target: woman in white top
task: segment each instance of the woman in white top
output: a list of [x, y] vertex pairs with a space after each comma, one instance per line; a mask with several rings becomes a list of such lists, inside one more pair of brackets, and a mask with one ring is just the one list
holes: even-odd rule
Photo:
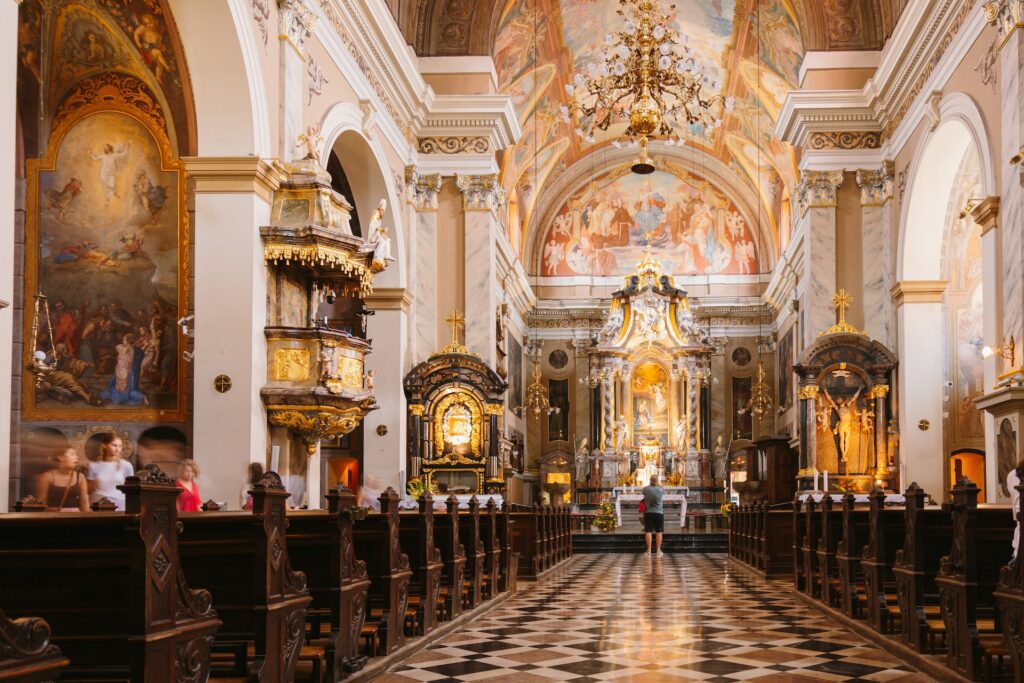
[[118, 511], [125, 511], [125, 497], [123, 492], [117, 489], [118, 485], [124, 484], [127, 477], [134, 475], [134, 470], [131, 464], [122, 458], [123, 442], [115, 433], [103, 433], [98, 438], [100, 446], [98, 461], [90, 463], [87, 477], [89, 481], [90, 501], [95, 502], [105, 497], [114, 502]]
[[1016, 488], [1021, 482], [1021, 473], [1024, 472], [1024, 460], [1017, 464], [1017, 467], [1009, 471], [1006, 479], [1007, 489], [1009, 490], [1014, 521], [1018, 523], [1015, 529], [1012, 543], [1013, 553], [1012, 558], [1016, 558], [1018, 550], [1020, 537], [1020, 525], [1017, 521], [1019, 515], [1021, 502], [1019, 493]]

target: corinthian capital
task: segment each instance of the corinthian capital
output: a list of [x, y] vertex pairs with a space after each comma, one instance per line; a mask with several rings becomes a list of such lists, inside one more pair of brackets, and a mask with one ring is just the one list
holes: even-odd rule
[[315, 27], [317, 17], [305, 4], [302, 0], [278, 0], [279, 14], [279, 37], [291, 43], [301, 57], [303, 53], [304, 43]]
[[859, 169], [856, 174], [856, 181], [861, 191], [861, 206], [882, 206], [892, 197], [894, 180], [893, 173], [895, 168], [892, 161], [885, 161], [879, 169]]
[[795, 195], [796, 203], [801, 215], [809, 208], [816, 207], [835, 207], [837, 203], [837, 191], [844, 179], [844, 173], [841, 169], [832, 171], [803, 171], [801, 178], [801, 182], [795, 189]]
[[1024, 15], [1024, 0], [991, 0], [984, 5], [986, 19], [998, 28], [1000, 49], [1007, 38], [1018, 28], [1022, 26]]
[[438, 194], [442, 184], [442, 178], [440, 174], [422, 175], [417, 172], [414, 166], [407, 166], [405, 172], [405, 180], [409, 193], [409, 201], [419, 211], [436, 210], [438, 206]]
[[496, 173], [486, 175], [456, 175], [456, 185], [464, 195], [463, 211], [487, 211], [496, 212], [503, 204], [505, 197], [504, 191], [499, 184]]

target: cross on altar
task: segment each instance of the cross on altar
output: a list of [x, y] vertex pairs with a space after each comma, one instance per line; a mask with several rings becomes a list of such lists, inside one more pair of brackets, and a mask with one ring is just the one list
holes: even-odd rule
[[457, 309], [445, 320], [452, 327], [452, 345], [460, 345], [460, 332], [465, 326], [465, 319]]
[[837, 312], [839, 326], [845, 324], [846, 320], [846, 310], [852, 305], [853, 299], [851, 295], [844, 289], [840, 289], [834, 296], [831, 301]]

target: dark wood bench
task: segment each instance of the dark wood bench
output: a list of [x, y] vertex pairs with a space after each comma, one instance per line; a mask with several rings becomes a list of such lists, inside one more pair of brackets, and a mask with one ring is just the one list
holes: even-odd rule
[[842, 500], [842, 534], [836, 548], [836, 563], [839, 580], [838, 587], [838, 601], [840, 609], [847, 615], [856, 619], [863, 618], [863, 608], [866, 600], [861, 562], [868, 537], [869, 514], [867, 508], [857, 505], [853, 493], [846, 493]]
[[[938, 588], [935, 582], [941, 557], [947, 553], [952, 540], [952, 517], [949, 507], [925, 507], [926, 492], [913, 482], [905, 491], [904, 526], [905, 534], [902, 546], [896, 553], [893, 570], [896, 582], [900, 614], [900, 638], [903, 643], [921, 653], [930, 651], [928, 634], [938, 625], [944, 634], [940, 613]], [[932, 641], [937, 636], [932, 632]]]
[[861, 567], [864, 576], [865, 606], [865, 619], [872, 628], [880, 633], [893, 633], [898, 626], [895, 622], [900, 616], [896, 582], [893, 568], [897, 552], [904, 542], [904, 524], [905, 512], [903, 507], [885, 507], [885, 493], [876, 487], [869, 493], [868, 522], [868, 540], [865, 546]]
[[[1011, 660], [1015, 676], [1015, 681], [1019, 682], [1024, 674], [1024, 564], [1018, 555], [1007, 565], [1000, 570], [997, 586], [994, 592], [995, 599], [999, 607], [1003, 634], [1003, 644]], [[1024, 512], [1018, 510], [1017, 517], [1018, 527], [1024, 522]], [[1019, 497], [1024, 491], [1024, 484], [1020, 484], [1015, 487]]]
[[1011, 553], [1011, 545], [1015, 522], [1009, 506], [978, 507], [979, 488], [968, 479], [962, 477], [952, 491], [952, 541], [948, 555], [942, 557], [935, 581], [939, 589], [941, 616], [946, 629], [947, 651], [946, 662], [948, 667], [972, 680], [981, 680], [985, 656], [984, 641], [991, 643], [991, 636], [1002, 633], [997, 604], [994, 595], [1000, 572]]
[[806, 531], [806, 522], [804, 518], [804, 503], [797, 494], [793, 501], [791, 518], [792, 530], [792, 571], [794, 589], [800, 592], [808, 593], [807, 580], [803, 558], [804, 538]]
[[801, 516], [803, 528], [801, 537], [800, 556], [803, 579], [801, 589], [805, 594], [815, 598], [821, 596], [818, 591], [819, 583], [817, 576], [817, 541], [820, 535], [820, 515], [816, 514], [817, 504], [809, 495], [803, 502]]
[[763, 514], [759, 541], [761, 558], [760, 565], [763, 572], [766, 576], [777, 577], [790, 577], [793, 569], [793, 538], [792, 511], [789, 504], [784, 504], [784, 508], [774, 509], [766, 501], [763, 505]]
[[354, 527], [354, 540], [356, 556], [365, 561], [370, 585], [368, 593], [368, 608], [365, 628], [371, 632], [371, 643], [376, 641], [377, 647], [373, 655], [387, 655], [405, 644], [405, 623], [412, 573], [408, 556], [402, 551], [399, 540], [399, 495], [390, 487], [380, 495], [380, 513], [368, 513], [364, 519], [356, 521]]
[[501, 591], [502, 555], [501, 540], [499, 536], [497, 505], [493, 498], [489, 498], [481, 517], [481, 523], [480, 528], [485, 557], [484, 570], [484, 591], [487, 598], [494, 598]]
[[[251, 489], [252, 511], [183, 513], [180, 517], [183, 528], [179, 546], [182, 565], [186, 573], [210, 588], [213, 595], [213, 603], [223, 623], [214, 643], [214, 676], [220, 678], [241, 678], [260, 680], [293, 681], [304, 645], [306, 612], [312, 601], [303, 572], [293, 570], [288, 551], [286, 501], [289, 495], [276, 472], [269, 472]], [[306, 658], [317, 665], [324, 656], [323, 649], [306, 651]]]
[[[87, 678], [124, 681], [171, 681], [180, 677], [202, 679], [210, 673], [210, 642], [221, 623], [211, 604], [210, 592], [190, 588], [190, 577], [179, 561], [177, 497], [181, 490], [155, 466], [144, 467], [120, 487], [126, 498], [126, 511], [73, 514], [19, 513], [0, 515], [0, 602], [9, 618], [39, 617], [52, 628], [52, 641], [70, 662], [62, 676], [71, 679]], [[20, 629], [31, 628], [32, 645], [41, 645], [45, 632], [39, 621], [11, 621]], [[17, 651], [25, 651], [23, 633], [14, 639], [22, 643]]]
[[481, 605], [485, 598], [485, 584], [484, 577], [486, 557], [480, 531], [480, 508], [479, 501], [474, 494], [468, 504], [468, 510], [460, 512], [458, 517], [459, 527], [459, 537], [465, 552], [463, 603], [463, 609], [471, 609]]
[[[363, 667], [366, 658], [360, 655], [360, 637], [366, 615], [367, 593], [370, 585], [365, 562], [356, 558], [353, 542], [354, 519], [365, 516], [365, 509], [355, 507], [354, 493], [341, 485], [327, 493], [328, 509], [323, 511], [289, 511], [287, 536], [288, 552], [292, 565], [305, 573], [308, 589], [313, 601], [309, 613], [324, 615], [323, 619], [310, 619], [309, 639], [312, 645], [323, 645], [326, 655], [326, 669], [329, 679], [338, 680]], [[321, 628], [322, 622], [328, 627], [325, 634]]]
[[34, 617], [27, 617], [11, 620], [0, 609], [0, 681], [12, 681], [31, 682], [55, 680], [70, 661], [63, 656], [59, 648], [50, 642], [50, 627], [45, 620]]
[[462, 599], [464, 586], [466, 557], [459, 533], [459, 501], [454, 495], [450, 495], [445, 503], [446, 511], [434, 515], [434, 541], [437, 548], [441, 551], [442, 567], [439, 595], [439, 605], [440, 619], [447, 620], [454, 619], [462, 613]]
[[423, 635], [431, 631], [437, 623], [443, 565], [441, 550], [435, 545], [435, 522], [432, 496], [428, 493], [424, 493], [419, 500], [419, 511], [399, 514], [400, 528], [400, 546], [409, 557], [412, 574], [409, 589], [409, 605], [415, 611], [416, 635]]
[[822, 499], [820, 506], [819, 534], [816, 553], [817, 565], [815, 592], [826, 605], [839, 608], [840, 604], [840, 581], [837, 562], [837, 547], [842, 535], [842, 509], [835, 505], [831, 495], [825, 494]]
[[514, 524], [509, 503], [506, 501], [498, 515], [499, 536], [501, 548], [501, 563], [503, 568], [499, 578], [499, 588], [501, 592], [517, 590], [519, 554], [513, 548]]

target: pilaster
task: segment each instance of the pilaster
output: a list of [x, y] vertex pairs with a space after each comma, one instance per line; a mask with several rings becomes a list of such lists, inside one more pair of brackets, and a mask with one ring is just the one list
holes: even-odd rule
[[463, 195], [463, 208], [465, 239], [465, 288], [466, 346], [481, 357], [491, 367], [495, 367], [497, 283], [498, 279], [496, 243], [501, 227], [497, 214], [504, 201], [504, 193], [495, 174], [479, 175], [460, 175], [456, 175], [456, 184]]
[[281, 109], [280, 126], [280, 137], [278, 155], [283, 161], [287, 162], [302, 156], [295, 153], [300, 134], [304, 134], [303, 127], [303, 103], [305, 99], [304, 79], [307, 71], [304, 43], [311, 34], [316, 22], [316, 16], [305, 4], [304, 0], [278, 0], [279, 14], [279, 39], [283, 45], [280, 51], [280, 105]]
[[438, 265], [442, 262], [438, 253], [438, 196], [443, 179], [440, 174], [419, 174], [414, 166], [408, 166], [405, 177], [410, 204], [414, 210], [413, 231], [410, 241], [414, 244], [415, 260], [410, 275], [414, 298], [417, 302], [413, 320], [414, 363], [422, 362], [439, 347], [437, 336], [438, 319], [437, 278]]
[[892, 162], [886, 161], [881, 167], [874, 169], [859, 169], [856, 174], [856, 181], [860, 190], [863, 267], [863, 285], [860, 298], [863, 306], [865, 330], [870, 337], [891, 348], [892, 342], [892, 301], [889, 294], [893, 283], [893, 262], [891, 245], [892, 213], [888, 204], [893, 192], [894, 179]]
[[803, 171], [801, 181], [794, 193], [797, 210], [797, 233], [804, 233], [804, 245], [803, 272], [799, 280], [805, 284], [801, 299], [801, 308], [805, 313], [803, 346], [807, 346], [818, 332], [827, 329], [833, 323], [833, 309], [830, 303], [836, 289], [836, 218], [837, 192], [844, 179], [843, 170], [827, 171]]
[[[0, 513], [8, 511], [11, 477], [10, 463], [11, 459], [12, 395], [13, 320], [15, 232], [16, 153], [13, 137], [16, 126], [14, 87], [16, 82], [17, 50], [7, 48], [0, 59], [0, 81], [8, 85], [8, 96], [0, 108], [0, 127], [8, 136], [8, 143], [0, 146]], [[7, 36], [3, 43], [10, 46], [17, 45], [18, 13], [18, 2], [0, 2], [0, 36]]]

